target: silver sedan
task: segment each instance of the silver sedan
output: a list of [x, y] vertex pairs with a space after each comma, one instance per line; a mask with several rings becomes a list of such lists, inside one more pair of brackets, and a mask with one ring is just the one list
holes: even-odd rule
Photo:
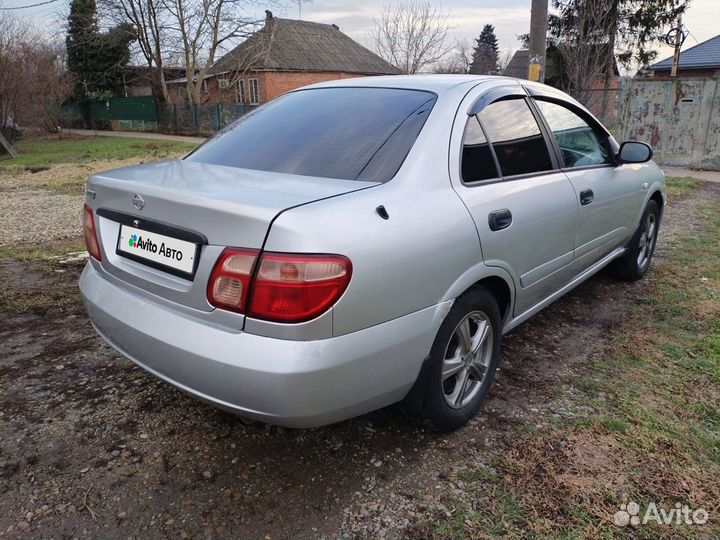
[[184, 158], [110, 171], [89, 178], [83, 217], [86, 245], [91, 256], [79, 283], [91, 319], [99, 334], [130, 360], [168, 382], [215, 405], [244, 416], [286, 426], [311, 427], [348, 418], [397, 402], [431, 430], [445, 431], [457, 428], [478, 412], [491, 387], [499, 361], [502, 336], [607, 265], [620, 279], [640, 279], [649, 268], [666, 199], [663, 174], [651, 160], [651, 147], [639, 142], [618, 143], [590, 112], [567, 95], [544, 85], [500, 77], [454, 76], [394, 76], [329, 82], [290, 92], [240, 119]]

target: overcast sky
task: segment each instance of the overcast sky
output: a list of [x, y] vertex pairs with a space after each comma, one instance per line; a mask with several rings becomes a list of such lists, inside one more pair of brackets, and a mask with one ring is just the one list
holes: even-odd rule
[[[451, 34], [453, 38], [476, 38], [485, 23], [494, 24], [502, 51], [508, 48], [517, 49], [520, 45], [516, 36], [528, 32], [530, 16], [530, 0], [451, 0], [437, 1], [431, 0], [448, 13], [452, 29]], [[335, 23], [346, 33], [361, 43], [368, 45], [368, 33], [373, 25], [373, 18], [378, 16], [386, 0], [314, 0], [303, 5], [303, 19], [327, 23]], [[720, 0], [694, 0], [683, 22], [691, 33], [683, 48], [688, 48], [720, 33]], [[46, 31], [59, 28], [56, 21], [66, 15], [69, 2], [62, 0], [47, 6], [9, 12], [21, 16]], [[275, 15], [297, 19], [297, 4], [291, 0], [280, 0], [286, 7], [273, 7]], [[0, 6], [6, 7], [32, 4], [41, 0], [0, 0]], [[671, 48], [661, 46], [659, 60], [672, 54]], [[258, 17], [262, 14], [263, 8], [258, 10]]]

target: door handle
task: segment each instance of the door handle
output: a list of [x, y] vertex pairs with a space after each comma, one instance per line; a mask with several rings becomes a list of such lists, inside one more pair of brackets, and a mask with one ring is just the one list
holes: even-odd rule
[[588, 190], [582, 191], [580, 194], [580, 202], [582, 206], [587, 205], [593, 202], [594, 198], [594, 194], [592, 190], [590, 189]]
[[492, 231], [496, 231], [504, 229], [510, 226], [512, 222], [512, 215], [510, 209], [502, 209], [494, 211], [489, 214], [488, 219], [489, 226]]

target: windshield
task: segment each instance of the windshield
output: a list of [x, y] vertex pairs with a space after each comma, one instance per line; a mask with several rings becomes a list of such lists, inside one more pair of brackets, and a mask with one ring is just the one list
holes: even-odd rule
[[257, 170], [342, 179], [355, 179], [384, 182], [392, 178], [400, 167], [418, 135], [436, 99], [431, 92], [399, 89], [342, 87], [305, 90], [289, 93], [274, 100], [245, 116], [191, 153], [186, 159], [190, 161]]

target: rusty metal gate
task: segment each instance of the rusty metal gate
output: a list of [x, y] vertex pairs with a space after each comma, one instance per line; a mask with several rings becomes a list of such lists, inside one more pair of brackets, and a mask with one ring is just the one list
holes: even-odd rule
[[660, 164], [710, 170], [720, 170], [720, 78], [697, 77], [672, 79], [635, 79], [630, 82], [624, 93], [625, 100], [618, 128], [619, 140], [638, 140], [650, 143], [655, 151], [655, 160]]

